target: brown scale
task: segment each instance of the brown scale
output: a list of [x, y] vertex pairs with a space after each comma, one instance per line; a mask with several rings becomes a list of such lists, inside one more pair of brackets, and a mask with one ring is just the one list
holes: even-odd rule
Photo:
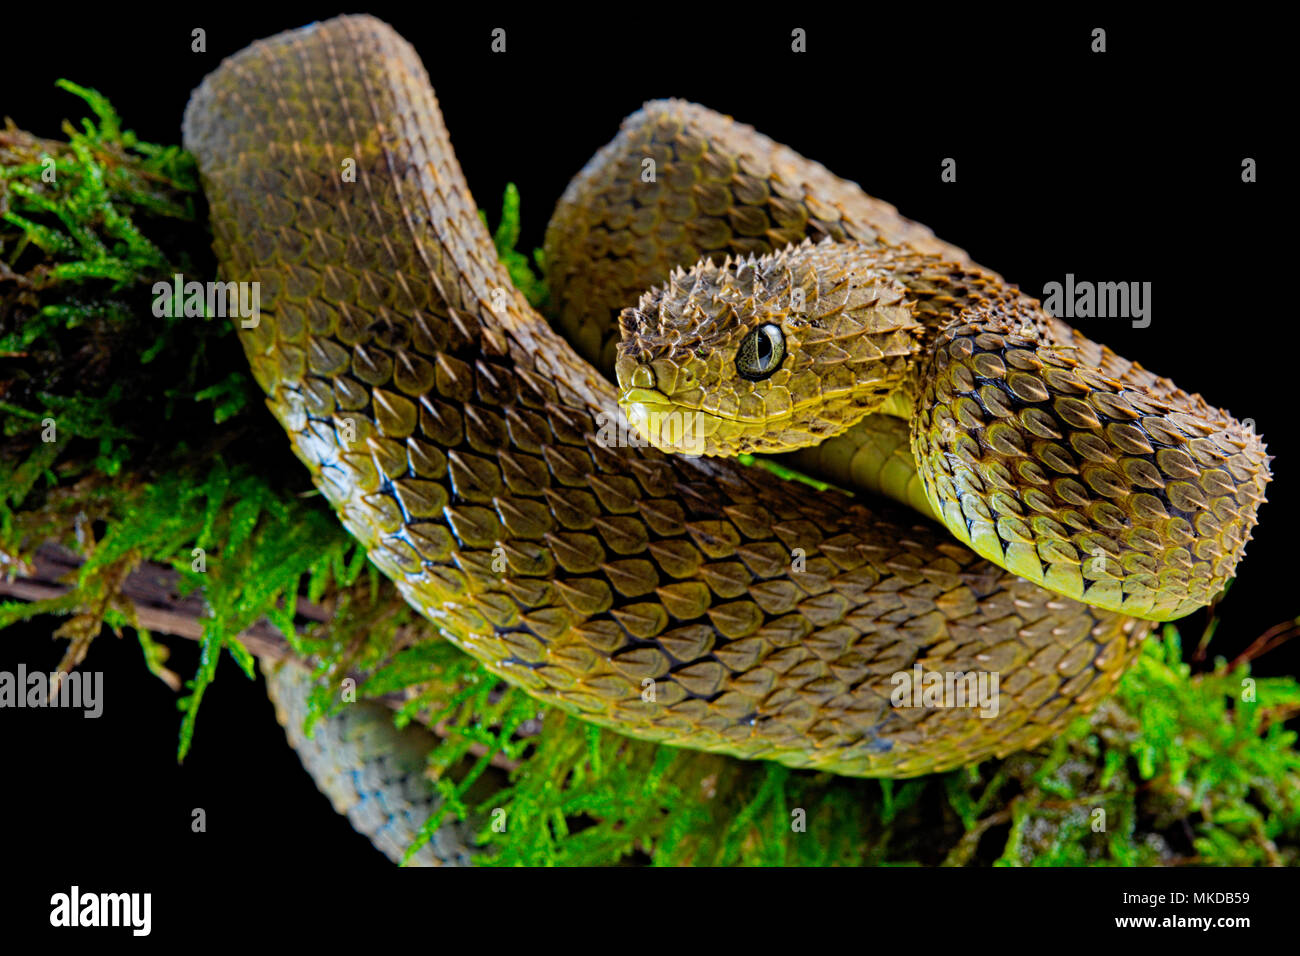
[[930, 362], [919, 374], [927, 384], [912, 423], [912, 437], [930, 499], [981, 553], [1025, 574], [1041, 567], [1050, 587], [1093, 603], [1160, 620], [1180, 617], [1210, 602], [1235, 571], [1264, 495], [1269, 470], [1261, 442], [1225, 414], [1118, 359], [1041, 341], [1012, 316], [984, 316], [977, 322], [958, 322], [945, 328]]
[[[1038, 744], [1107, 694], [1151, 625], [1056, 596], [999, 568], [909, 512], [817, 493], [731, 461], [671, 459], [650, 448], [601, 446], [597, 417], [615, 407], [615, 389], [551, 330], [512, 287], [473, 206], [423, 69], [411, 48], [377, 19], [349, 16], [264, 40], [228, 60], [196, 91], [185, 116], [185, 142], [201, 166], [223, 278], [263, 283], [261, 325], [239, 332], [255, 376], [316, 483], [373, 560], [451, 641], [543, 701], [624, 733], [704, 750], [858, 775], [910, 775], [943, 769]], [[689, 264], [691, 246], [760, 255], [774, 238], [831, 235], [913, 241], [918, 251], [961, 264], [965, 258], [874, 199], [837, 200], [847, 186], [785, 150], [714, 148], [755, 136], [697, 107], [672, 104], [657, 108], [676, 145], [660, 149], [660, 204], [635, 210], [628, 200], [640, 178], [613, 182], [591, 205], [606, 225], [572, 241], [569, 265], [586, 258], [584, 243], [606, 243], [586, 288], [612, 287], [638, 270]], [[1003, 683], [999, 716], [981, 720], [973, 710], [891, 707], [890, 677], [919, 663], [928, 671], [997, 671]], [[574, 267], [558, 288], [572, 301], [585, 295]], [[355, 161], [356, 181], [343, 182], [344, 160]], [[792, 570], [795, 548], [807, 564]]]

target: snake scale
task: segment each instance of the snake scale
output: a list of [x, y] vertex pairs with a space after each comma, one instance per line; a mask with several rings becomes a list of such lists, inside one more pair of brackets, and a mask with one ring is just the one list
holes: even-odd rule
[[[1003, 280], [859, 188], [729, 118], [678, 100], [647, 104], [569, 185], [546, 234], [546, 268], [562, 339], [513, 287], [471, 200], [426, 73], [411, 45], [373, 17], [342, 17], [258, 42], [224, 62], [192, 95], [183, 140], [200, 165], [222, 278], [261, 283], [262, 318], [239, 333], [254, 376], [316, 485], [404, 597], [459, 647], [543, 702], [628, 735], [701, 750], [859, 776], [906, 776], [938, 771], [1037, 745], [1108, 694], [1152, 624], [1206, 604], [1233, 574], [1270, 478], [1262, 441], [1227, 415], [1069, 329]], [[704, 413], [711, 453], [781, 450], [827, 438], [798, 459], [837, 485], [882, 492], [940, 517], [960, 537], [896, 504], [810, 489], [728, 458], [675, 455], [673, 437], [647, 432], [652, 444], [601, 438], [621, 396], [632, 420], [664, 407]], [[918, 667], [927, 672], [1000, 674], [1000, 708], [991, 718], [966, 707], [893, 707], [890, 676]], [[762, 382], [736, 376], [737, 347], [774, 326], [783, 335], [780, 367]]]

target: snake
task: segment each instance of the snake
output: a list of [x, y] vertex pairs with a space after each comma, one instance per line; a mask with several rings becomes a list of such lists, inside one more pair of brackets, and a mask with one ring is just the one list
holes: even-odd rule
[[392, 862], [421, 867], [470, 865], [476, 841], [471, 823], [454, 818], [445, 822], [405, 861], [406, 852], [431, 814], [442, 805], [441, 797], [426, 776], [427, 756], [439, 742], [431, 730], [414, 722], [399, 730], [393, 726], [391, 711], [383, 704], [363, 699], [316, 723], [310, 737], [303, 729], [308, 717], [308, 701], [314, 682], [308, 669], [293, 660], [261, 665], [268, 693], [289, 743], [320, 790], [342, 816]]
[[[515, 289], [470, 195], [425, 68], [411, 45], [377, 18], [348, 15], [259, 41], [224, 61], [192, 94], [183, 122], [184, 143], [199, 165], [221, 278], [260, 284], [261, 317], [237, 329], [252, 374], [316, 487], [404, 599], [455, 645], [544, 704], [637, 739], [850, 776], [909, 778], [1035, 747], [1106, 698], [1154, 625], [1209, 604], [1236, 572], [1270, 477], [1266, 447], [1251, 427], [1070, 329], [1017, 288], [852, 183], [729, 117], [677, 99], [647, 103], [568, 185], [545, 232], [544, 260], [554, 325]], [[997, 674], [999, 703], [992, 715], [965, 706], [901, 706], [892, 696], [898, 674]], [[735, 456], [781, 454], [834, 487], [813, 490]]]

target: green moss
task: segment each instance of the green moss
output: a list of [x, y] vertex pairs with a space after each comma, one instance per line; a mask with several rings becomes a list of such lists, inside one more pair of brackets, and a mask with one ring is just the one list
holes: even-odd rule
[[[61, 616], [71, 665], [101, 630], [135, 625], [119, 584], [141, 560], [171, 564], [209, 603], [199, 666], [180, 701], [179, 754], [203, 742], [195, 721], [224, 651], [252, 676], [251, 657], [235, 635], [263, 617], [280, 629], [299, 653], [316, 661], [322, 684], [312, 703], [312, 720], [341, 706], [338, 682], [353, 675], [367, 697], [414, 689], [396, 721], [422, 717], [446, 734], [428, 758], [450, 814], [483, 821], [480, 862], [489, 865], [709, 864], [714, 865], [1114, 865], [1295, 863], [1300, 842], [1300, 755], [1285, 719], [1300, 711], [1300, 684], [1287, 677], [1248, 682], [1246, 669], [1192, 673], [1174, 627], [1150, 640], [1112, 698], [1042, 751], [911, 781], [852, 780], [633, 741], [542, 706], [439, 638], [373, 569], [293, 463], [279, 428], [264, 411], [227, 323], [151, 318], [150, 285], [178, 271], [204, 277], [212, 269], [192, 164], [180, 150], [138, 142], [98, 94], [66, 84], [95, 114], [55, 144], [9, 128], [0, 134], [0, 456], [0, 554], [19, 560], [46, 539], [73, 545], [87, 558], [71, 592], [55, 601], [0, 603], [0, 627], [42, 614]], [[512, 186], [505, 195], [495, 243], [516, 284], [534, 304], [545, 304], [545, 288], [527, 257], [517, 252], [520, 198]], [[145, 666], [171, 682], [165, 646], [137, 627]], [[507, 786], [484, 798], [477, 786], [493, 757], [514, 763]], [[293, 614], [299, 596], [334, 608], [328, 625], [305, 624]], [[47, 418], [57, 423], [54, 441], [41, 440]]]
[[[550, 300], [543, 277], [543, 254], [541, 249], [535, 249], [531, 260], [516, 249], [519, 240], [521, 219], [521, 203], [518, 191], [513, 183], [508, 183], [503, 196], [502, 209], [497, 228], [493, 234], [494, 245], [514, 284], [535, 308], [544, 309]], [[485, 226], [489, 224], [486, 213], [480, 210], [479, 215]]]

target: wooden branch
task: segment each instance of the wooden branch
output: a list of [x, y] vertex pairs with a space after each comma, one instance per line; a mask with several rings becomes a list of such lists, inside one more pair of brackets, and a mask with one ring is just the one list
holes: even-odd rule
[[[168, 566], [146, 561], [128, 576], [121, 590], [132, 601], [140, 625], [149, 630], [196, 640], [201, 639], [203, 631], [201, 620], [209, 610], [200, 591], [183, 597], [179, 593], [180, 574]], [[84, 563], [77, 553], [58, 544], [46, 543], [39, 547], [31, 565], [0, 564], [10, 575], [0, 579], [0, 595], [30, 601], [58, 598], [72, 590], [66, 582]], [[243, 644], [260, 659], [279, 661], [292, 658], [293, 651], [278, 630], [264, 620], [237, 635]], [[299, 618], [316, 622], [329, 621], [331, 614], [326, 608], [300, 598], [295, 611]]]
[[[203, 627], [201, 621], [208, 613], [208, 607], [199, 591], [183, 597], [177, 591], [182, 576], [171, 567], [146, 561], [130, 573], [120, 592], [131, 601], [140, 626], [151, 631], [197, 640], [202, 639]], [[73, 590], [66, 582], [83, 565], [82, 557], [72, 550], [54, 543], [39, 546], [31, 564], [23, 565], [6, 561], [0, 555], [0, 569], [7, 573], [0, 580], [0, 595], [27, 601], [55, 599]], [[262, 661], [302, 663], [288, 643], [275, 627], [263, 619], [237, 636], [247, 649]], [[329, 621], [332, 613], [324, 606], [299, 598], [295, 610], [297, 619], [320, 623]], [[383, 702], [396, 711], [409, 699], [399, 690], [371, 699]], [[509, 771], [516, 764], [497, 753], [492, 760], [493, 765]], [[443, 723], [430, 727], [438, 736], [446, 737], [448, 732]], [[470, 749], [477, 756], [482, 756], [487, 749], [475, 743]]]

